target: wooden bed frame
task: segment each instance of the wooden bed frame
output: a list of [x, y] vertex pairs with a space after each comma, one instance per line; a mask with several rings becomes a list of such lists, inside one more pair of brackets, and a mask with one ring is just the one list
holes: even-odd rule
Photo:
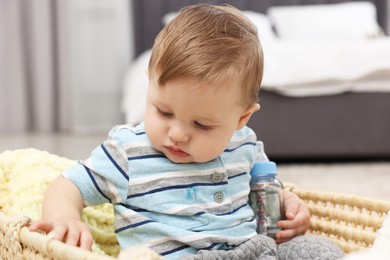
[[[285, 96], [265, 90], [261, 90], [260, 99], [262, 109], [251, 118], [249, 125], [257, 134], [259, 139], [264, 142], [267, 154], [274, 160], [280, 161], [299, 160], [367, 160], [390, 159], [390, 93], [347, 93], [336, 95], [298, 98]], [[154, 39], [163, 26], [162, 18], [165, 13], [176, 11], [186, 5], [198, 2], [206, 2], [219, 4], [226, 3], [237, 7], [242, 10], [251, 10], [264, 13], [268, 7], [276, 5], [287, 5], [318, 4], [344, 2], [349, 1], [327, 0], [269, 0], [265, 1], [253, 0], [200, 1], [176, 0], [133, 0], [135, 40], [136, 56], [152, 47]], [[387, 29], [388, 9], [388, 1], [378, 0], [371, 0], [376, 5], [378, 21], [382, 28]]]

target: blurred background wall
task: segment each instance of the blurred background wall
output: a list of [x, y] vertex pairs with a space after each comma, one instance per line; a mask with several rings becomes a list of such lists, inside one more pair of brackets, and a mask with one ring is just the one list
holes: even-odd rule
[[120, 107], [123, 75], [133, 55], [132, 29], [130, 15], [132, 6], [130, 0], [33, 0], [0, 0], [0, 133], [33, 131], [38, 132], [56, 132], [60, 131], [83, 132], [99, 132], [108, 130], [115, 124], [124, 122]]

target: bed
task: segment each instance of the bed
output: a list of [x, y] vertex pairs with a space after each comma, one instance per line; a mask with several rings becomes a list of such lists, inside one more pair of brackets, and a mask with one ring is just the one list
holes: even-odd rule
[[[389, 7], [387, 1], [285, 0], [259, 1], [255, 0], [207, 1], [214, 3], [228, 3], [244, 11], [259, 28], [259, 33], [265, 55], [265, 69], [260, 96], [261, 110], [253, 115], [249, 124], [264, 143], [268, 156], [277, 161], [308, 160], [367, 160], [390, 159], [390, 58], [390, 39], [386, 35]], [[145, 72], [147, 62], [154, 39], [165, 23], [169, 21], [182, 6], [201, 1], [160, 0], [133, 0], [133, 9], [136, 59], [130, 66], [125, 79], [124, 94], [122, 106], [128, 123], [135, 124], [143, 119], [143, 104], [147, 83]]]

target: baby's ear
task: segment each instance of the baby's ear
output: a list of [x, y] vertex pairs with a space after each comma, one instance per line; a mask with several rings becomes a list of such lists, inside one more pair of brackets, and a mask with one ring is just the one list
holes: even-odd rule
[[236, 129], [237, 130], [238, 130], [245, 126], [254, 112], [258, 111], [260, 109], [260, 105], [258, 103], [254, 103], [250, 105], [248, 105], [248, 106], [243, 113], [239, 119]]

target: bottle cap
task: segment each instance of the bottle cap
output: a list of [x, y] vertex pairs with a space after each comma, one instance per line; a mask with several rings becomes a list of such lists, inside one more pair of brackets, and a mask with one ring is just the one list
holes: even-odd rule
[[265, 161], [261, 162], [255, 162], [253, 167], [250, 173], [252, 175], [275, 175], [277, 174], [277, 170], [276, 163], [271, 161]]

